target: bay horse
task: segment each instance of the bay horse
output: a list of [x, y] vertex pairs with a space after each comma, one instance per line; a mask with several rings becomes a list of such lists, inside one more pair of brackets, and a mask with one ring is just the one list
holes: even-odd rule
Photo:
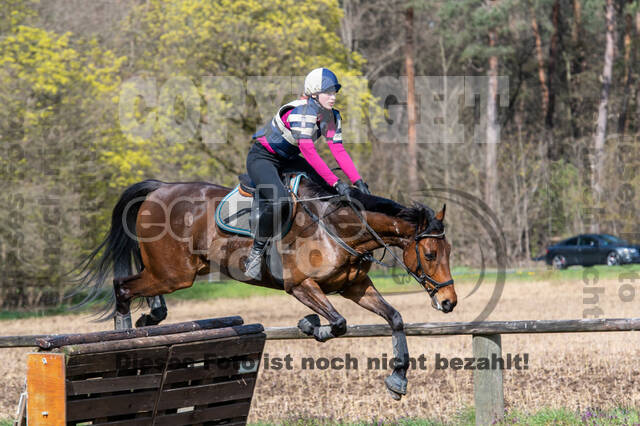
[[[438, 213], [419, 203], [406, 207], [394, 201], [355, 190], [351, 191], [351, 203], [347, 203], [332, 190], [303, 178], [297, 193], [291, 228], [277, 243], [278, 260], [271, 269], [263, 266], [262, 281], [253, 280], [243, 275], [243, 261], [252, 246], [252, 238], [224, 232], [213, 221], [215, 209], [231, 188], [204, 182], [168, 183], [150, 179], [134, 184], [125, 190], [113, 210], [111, 228], [102, 244], [82, 260], [78, 288], [89, 289], [85, 302], [103, 296], [110, 300], [104, 311], [107, 317], [114, 317], [117, 328], [131, 328], [130, 303], [133, 298], [158, 296], [191, 286], [198, 275], [205, 275], [216, 269], [233, 279], [254, 285], [284, 290], [315, 312], [300, 320], [298, 328], [321, 342], [343, 335], [347, 330], [345, 318], [338, 313], [326, 295], [337, 293], [385, 319], [391, 327], [395, 361], [393, 373], [384, 380], [394, 400], [406, 394], [409, 355], [402, 317], [378, 292], [368, 274], [374, 259], [370, 252], [381, 247], [398, 247], [402, 249], [401, 266], [427, 290], [434, 308], [445, 313], [451, 312], [458, 301], [449, 266], [450, 246], [444, 234], [445, 205]], [[114, 292], [104, 285], [113, 270]], [[316, 313], [329, 320], [329, 325], [321, 325]]]

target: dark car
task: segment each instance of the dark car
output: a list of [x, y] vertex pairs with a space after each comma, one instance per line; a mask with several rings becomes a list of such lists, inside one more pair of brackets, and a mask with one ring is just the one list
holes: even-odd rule
[[629, 263], [640, 263], [640, 246], [633, 245], [622, 239], [608, 234], [583, 234], [568, 239], [547, 248], [545, 259], [546, 263], [557, 269], [563, 269], [572, 265], [578, 265], [589, 266], [599, 264], [615, 265]]

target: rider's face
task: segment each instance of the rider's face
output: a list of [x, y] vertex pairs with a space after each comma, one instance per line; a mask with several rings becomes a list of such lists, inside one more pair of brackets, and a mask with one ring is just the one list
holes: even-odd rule
[[335, 91], [331, 91], [329, 92], [322, 92], [317, 95], [318, 97], [318, 101], [324, 109], [332, 109], [335, 103], [336, 97], [336, 93]]

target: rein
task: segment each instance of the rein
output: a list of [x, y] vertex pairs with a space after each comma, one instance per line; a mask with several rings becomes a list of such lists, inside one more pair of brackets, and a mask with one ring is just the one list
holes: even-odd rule
[[[408, 274], [416, 280], [429, 295], [432, 299], [440, 289], [455, 284], [452, 279], [445, 282], [438, 282], [426, 273], [422, 264], [417, 242], [425, 238], [439, 238], [441, 239], [445, 237], [444, 231], [438, 234], [431, 234], [423, 232], [414, 237], [416, 255], [418, 266], [419, 276], [414, 273], [390, 250], [388, 246], [355, 207], [349, 201], [349, 205], [375, 240], [384, 247], [384, 252], [380, 260], [376, 259], [370, 251], [362, 253], [357, 251], [351, 247], [343, 240], [329, 229], [323, 221], [304, 204], [304, 201], [310, 201], [320, 199], [333, 199], [341, 195], [332, 195], [320, 197], [303, 199], [297, 197], [292, 192], [291, 195], [299, 201], [304, 210], [311, 218], [316, 223], [328, 234], [330, 238], [350, 254], [358, 258], [358, 273], [362, 261], [370, 261], [384, 267], [390, 268], [394, 266], [381, 262], [388, 250], [395, 261], [403, 267]], [[426, 283], [428, 282], [433, 287], [427, 288]]]

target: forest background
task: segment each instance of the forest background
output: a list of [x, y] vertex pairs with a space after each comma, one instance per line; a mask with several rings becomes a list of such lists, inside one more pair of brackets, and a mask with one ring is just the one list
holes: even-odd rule
[[0, 264], [0, 307], [23, 308], [60, 304], [69, 280], [63, 274], [100, 243], [108, 229], [113, 206], [127, 185], [149, 178], [171, 181], [203, 180], [233, 187], [244, 167], [253, 132], [272, 116], [277, 106], [299, 96], [306, 73], [320, 65], [334, 70], [343, 84], [337, 107], [343, 115], [344, 144], [373, 193], [407, 203], [415, 199], [436, 208], [448, 200], [447, 220], [454, 264], [477, 267], [494, 263], [488, 249], [496, 240], [481, 225], [492, 221], [501, 236], [508, 265], [528, 265], [551, 242], [581, 232], [608, 232], [636, 242], [640, 229], [638, 215], [640, 143], [640, 0], [442, 0], [438, 1], [358, 0], [300, 2], [292, 0], [0, 0]]

